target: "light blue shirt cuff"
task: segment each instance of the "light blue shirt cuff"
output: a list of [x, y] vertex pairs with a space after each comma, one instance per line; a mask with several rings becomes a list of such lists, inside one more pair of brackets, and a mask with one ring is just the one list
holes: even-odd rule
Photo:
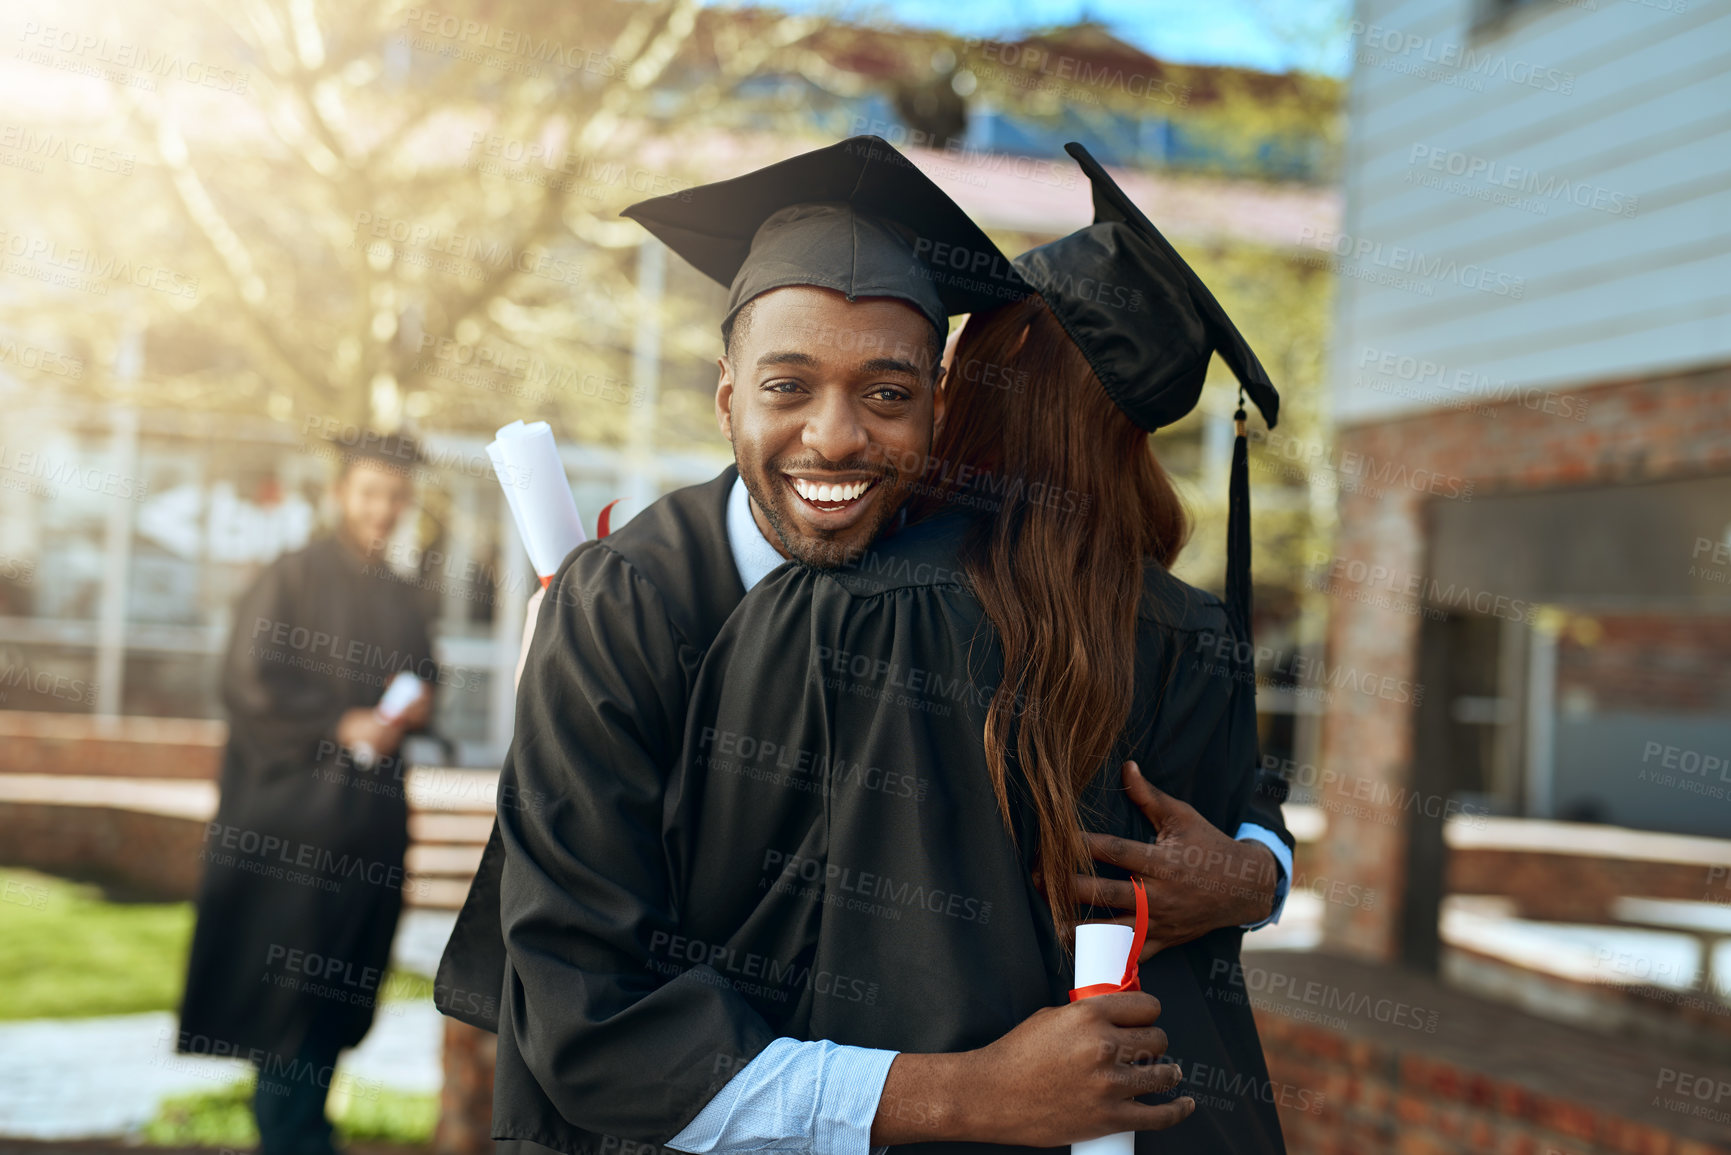
[[785, 1037], [775, 1039], [732, 1078], [667, 1146], [697, 1155], [742, 1155], [755, 1151], [805, 1152], [820, 1155], [883, 1155], [887, 1147], [870, 1148], [870, 1135], [891, 1063], [899, 1052], [837, 1044], [828, 1040], [802, 1041]]
[[1257, 824], [1243, 823], [1235, 834], [1235, 840], [1258, 842], [1268, 847], [1274, 855], [1280, 871], [1276, 884], [1276, 894], [1270, 915], [1262, 921], [1252, 924], [1242, 924], [1245, 930], [1254, 930], [1278, 922], [1289, 890], [1293, 871], [1292, 852], [1275, 833]]

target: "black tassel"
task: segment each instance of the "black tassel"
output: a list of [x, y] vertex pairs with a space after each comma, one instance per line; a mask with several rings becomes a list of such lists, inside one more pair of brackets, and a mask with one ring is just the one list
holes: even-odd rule
[[1250, 511], [1246, 424], [1247, 416], [1244, 406], [1244, 392], [1240, 388], [1238, 407], [1234, 415], [1236, 431], [1230, 470], [1230, 477], [1225, 604], [1230, 624], [1240, 640], [1248, 645], [1251, 641], [1251, 613], [1252, 607], [1251, 574]]

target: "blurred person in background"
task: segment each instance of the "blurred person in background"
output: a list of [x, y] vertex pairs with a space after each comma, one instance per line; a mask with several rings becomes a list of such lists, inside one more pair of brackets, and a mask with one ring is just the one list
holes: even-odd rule
[[385, 545], [414, 497], [409, 470], [420, 454], [406, 438], [368, 434], [339, 448], [341, 463], [331, 491], [338, 514], [336, 528], [269, 564], [238, 602], [220, 688], [231, 726], [221, 769], [219, 810], [210, 825], [176, 1051], [249, 1058], [259, 1073], [254, 1105], [262, 1155], [318, 1155], [336, 1150], [325, 1108], [339, 1050], [359, 1043], [371, 1025], [403, 899], [404, 857], [408, 842], [405, 766], [399, 752], [405, 735], [428, 727], [435, 681], [430, 621], [416, 590], [384, 564]]

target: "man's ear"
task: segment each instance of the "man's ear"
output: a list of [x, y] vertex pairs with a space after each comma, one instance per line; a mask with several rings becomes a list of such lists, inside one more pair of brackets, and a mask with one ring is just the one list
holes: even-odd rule
[[734, 386], [732, 371], [729, 361], [724, 353], [717, 361], [719, 371], [718, 384], [715, 396], [715, 412], [720, 430], [730, 443], [734, 440], [731, 425], [731, 402]]
[[940, 372], [933, 389], [933, 440], [941, 432], [946, 411], [947, 399], [947, 373]]

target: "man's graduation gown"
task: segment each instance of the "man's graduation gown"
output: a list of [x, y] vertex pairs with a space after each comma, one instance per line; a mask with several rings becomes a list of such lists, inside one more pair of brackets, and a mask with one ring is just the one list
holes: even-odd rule
[[205, 832], [202, 878], [176, 1049], [185, 1052], [292, 1057], [314, 1020], [331, 1046], [353, 1046], [369, 1029], [402, 902], [403, 864], [408, 839], [405, 773], [400, 758], [383, 759], [373, 771], [361, 770], [336, 743], [337, 724], [344, 711], [372, 707], [400, 669], [436, 681], [429, 625], [416, 590], [381, 566], [367, 564], [328, 534], [270, 563], [239, 601], [222, 673], [222, 697], [230, 720], [216, 816]]
[[739, 997], [704, 986], [696, 975], [672, 981], [645, 966], [651, 941], [675, 926], [662, 837], [664, 789], [678, 757], [690, 692], [711, 639], [744, 595], [726, 533], [725, 507], [737, 473], [731, 464], [714, 480], [665, 495], [612, 534], [574, 549], [552, 580], [540, 610], [519, 691], [513, 740], [502, 770], [497, 824], [439, 967], [434, 999], [444, 1013], [498, 1033], [493, 1135], [586, 1155], [634, 1143], [662, 1143], [680, 1132], [736, 1071], [775, 1037]]
[[[1061, 954], [1049, 909], [1031, 882], [1038, 830], [1022, 778], [1013, 777], [1016, 844], [1005, 831], [983, 757], [983, 720], [1002, 667], [994, 632], [961, 580], [956, 545], [965, 519], [949, 515], [903, 531], [841, 571], [784, 565], [752, 590], [714, 642], [694, 693], [681, 769], [669, 789], [667, 847], [679, 891], [677, 937], [655, 941], [655, 969], [739, 998], [783, 1035], [913, 1052], [951, 1052], [986, 1046], [1041, 1008], [1067, 1002], [1073, 964]], [[1135, 700], [1119, 752], [1102, 767], [1082, 804], [1086, 828], [1152, 842], [1156, 833], [1120, 787], [1119, 762], [1134, 757], [1148, 779], [1229, 833], [1247, 819], [1285, 830], [1254, 802], [1258, 778], [1253, 685], [1249, 669], [1234, 661], [1222, 604], [1149, 563], [1139, 612]], [[1173, 1129], [1138, 1136], [1139, 1151], [1275, 1153], [1284, 1150], [1251, 1009], [1230, 981], [1243, 932], [1234, 927], [1161, 952], [1140, 968], [1141, 986], [1161, 1000], [1171, 1057], [1181, 1060], [1198, 1110]], [[931, 1151], [998, 1150], [984, 1145], [932, 1144]], [[917, 1120], [921, 1103], [887, 1105]]]

